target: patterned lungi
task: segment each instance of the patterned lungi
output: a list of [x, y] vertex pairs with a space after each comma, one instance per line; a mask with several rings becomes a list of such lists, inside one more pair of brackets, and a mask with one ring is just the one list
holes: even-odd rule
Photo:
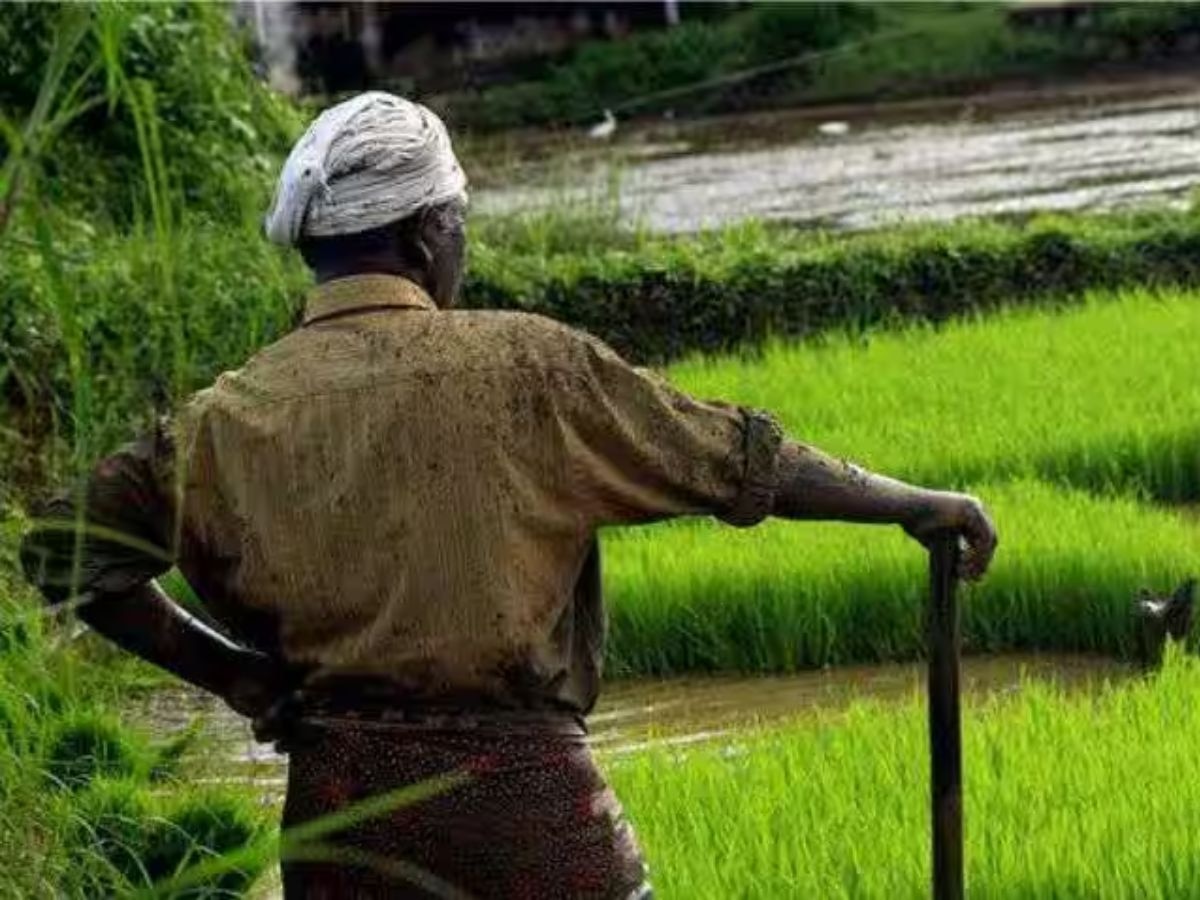
[[[337, 898], [464, 898], [643, 900], [651, 895], [633, 832], [613, 792], [607, 787], [586, 746], [584, 728], [575, 717], [555, 714], [540, 721], [473, 720], [464, 716], [381, 717], [341, 715], [303, 717], [289, 742], [290, 759], [284, 821], [283, 880], [286, 900]], [[292, 833], [286, 830], [337, 813], [357, 816], [356, 803], [390, 794], [383, 811], [312, 837], [312, 824]], [[390, 792], [419, 783], [438, 785], [433, 795], [416, 801]]]

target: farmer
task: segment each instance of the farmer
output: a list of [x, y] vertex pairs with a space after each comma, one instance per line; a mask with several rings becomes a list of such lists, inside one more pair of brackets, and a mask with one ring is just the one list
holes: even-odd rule
[[[769, 516], [895, 524], [920, 541], [948, 529], [964, 538], [963, 575], [981, 577], [996, 547], [996, 534], [980, 504], [968, 496], [918, 488], [874, 474], [783, 436], [765, 412], [694, 400], [626, 362], [600, 341], [543, 317], [511, 312], [455, 310], [465, 251], [465, 180], [441, 120], [424, 107], [387, 94], [370, 92], [329, 109], [315, 120], [285, 163], [266, 227], [272, 240], [299, 248], [317, 281], [297, 328], [191, 399], [171, 424], [98, 464], [83, 490], [83, 505], [59, 499], [23, 544], [25, 570], [52, 602], [78, 598], [78, 616], [120, 646], [221, 697], [291, 752], [284, 823], [291, 827], [413, 783], [431, 784], [435, 795], [362, 818], [323, 838], [325, 858], [284, 857], [287, 897], [441, 896], [639, 898], [651, 893], [633, 834], [588, 752], [583, 721], [598, 697], [604, 638], [597, 528], [706, 514], [745, 528]], [[176, 564], [212, 615], [203, 622], [169, 598], [152, 580]], [[76, 556], [77, 514], [88, 523]]]

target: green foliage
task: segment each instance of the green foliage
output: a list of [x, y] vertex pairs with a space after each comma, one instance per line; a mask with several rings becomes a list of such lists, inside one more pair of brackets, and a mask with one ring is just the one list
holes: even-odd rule
[[1200, 7], [1191, 2], [1158, 2], [1153, 4], [1129, 3], [1099, 4], [1092, 10], [1082, 31], [1089, 36], [1100, 36], [1111, 46], [1131, 43], [1145, 43], [1147, 50], [1153, 51], [1155, 43], [1162, 49], [1183, 34], [1200, 35]]
[[52, 424], [57, 424], [59, 439], [71, 441], [78, 425], [78, 385], [72, 377], [63, 317], [57, 305], [49, 264], [61, 264], [74, 294], [71, 321], [79, 336], [93, 411], [87, 424], [98, 447], [111, 447], [129, 437], [179, 387], [190, 392], [206, 384], [222, 370], [236, 366], [290, 326], [308, 280], [298, 259], [286, 256], [249, 227], [214, 226], [197, 221], [185, 223], [175, 239], [174, 297], [156, 288], [161, 260], [159, 245], [151, 235], [61, 231], [50, 261], [40, 245], [14, 245], [1, 261], [6, 302], [0, 309], [0, 361], [0, 404], [7, 404], [6, 421], [44, 424], [41, 435], [29, 424], [27, 453], [46, 459]]
[[[227, 791], [202, 790], [165, 800], [152, 794], [139, 782], [126, 779], [99, 779], [77, 796], [72, 811], [73, 826], [68, 833], [68, 842], [80, 857], [104, 863], [91, 869], [82, 895], [101, 897], [127, 893], [136, 887], [148, 888], [165, 881], [204, 860], [242, 849], [260, 838], [264, 830], [262, 820], [249, 799]], [[202, 878], [188, 889], [170, 893], [173, 898], [241, 897], [263, 869], [261, 862]]]
[[[828, 47], [866, 30], [875, 19], [875, 10], [869, 5], [850, 3], [795, 4], [759, 3], [742, 13], [717, 20], [694, 19], [685, 12], [685, 21], [674, 28], [639, 32], [618, 40], [588, 42], [579, 47], [565, 62], [550, 66], [540, 79], [495, 87], [473, 98], [461, 97], [452, 102], [449, 114], [457, 124], [487, 129], [553, 122], [580, 122], [595, 118], [600, 110], [637, 101], [641, 110], [677, 106], [675, 97], [655, 105], [640, 102], [648, 95], [704, 81], [745, 68], [757, 66]], [[692, 111], [717, 107], [724, 96], [685, 99], [684, 104]]]
[[[928, 742], [925, 707], [916, 697], [898, 707], [863, 703], [843, 715], [815, 717], [780, 729], [695, 748], [668, 747], [603, 760], [650, 860], [656, 894], [700, 899], [733, 897], [920, 898], [929, 896]], [[1200, 758], [1194, 741], [1200, 730], [1200, 667], [1195, 659], [1174, 659], [1161, 675], [1083, 694], [1030, 681], [1014, 695], [965, 703], [964, 713], [965, 869], [969, 896], [985, 898], [1168, 898], [1193, 896], [1200, 879], [1200, 831], [1195, 826], [1200, 805]]]
[[688, 239], [644, 241], [633, 251], [607, 249], [554, 256], [520, 256], [482, 242], [473, 245], [465, 304], [485, 308], [514, 308], [546, 314], [595, 333], [638, 362], [669, 359], [691, 351], [717, 351], [757, 342], [771, 336], [804, 337], [830, 329], [863, 328], [904, 319], [934, 321], [1014, 304], [1051, 300], [1088, 289], [1140, 284], [1200, 284], [1200, 215], [1166, 213], [1101, 217], [1040, 217], [1026, 223], [968, 222], [910, 228], [862, 236], [805, 234], [750, 224]]
[[[262, 206], [265, 184], [279, 154], [285, 152], [299, 125], [294, 111], [257, 81], [224, 5], [188, 3], [99, 4], [87, 12], [98, 24], [71, 61], [66, 81], [75, 84], [80, 98], [112, 98], [112, 80], [116, 72], [129, 83], [146, 84], [158, 99], [162, 151], [171, 162], [176, 184], [191, 206], [224, 218], [251, 205]], [[53, 199], [87, 211], [89, 216], [128, 222], [147, 207], [141, 189], [142, 160], [136, 124], [127, 104], [104, 102], [95, 104], [58, 136], [54, 152], [43, 159], [43, 187]], [[80, 12], [52, 4], [14, 3], [0, 7], [0, 56], [6, 77], [0, 80], [0, 112], [13, 121], [22, 121], [32, 107], [43, 77], [42, 67], [62, 18]]]
[[47, 775], [53, 785], [77, 790], [99, 777], [125, 777], [133, 774], [139, 766], [138, 753], [121, 727], [114, 719], [103, 715], [82, 714], [57, 722], [49, 739], [45, 764]]
[[1195, 3], [1097, 3], [1080, 24], [1067, 28], [1020, 26], [1010, 3], [757, 3], [717, 21], [694, 21], [685, 10], [683, 24], [666, 32], [644, 32], [619, 41], [597, 41], [582, 45], [566, 60], [534, 78], [449, 99], [449, 114], [456, 124], [484, 130], [548, 123], [578, 123], [594, 120], [605, 106], [640, 114], [666, 109], [692, 114], [831, 101], [934, 94], [951, 88], [968, 89], [1006, 78], [1053, 77], [1061, 73], [1086, 73], [1099, 64], [1138, 58], [1148, 64], [1185, 49], [1200, 29]]
[[[258, 222], [271, 155], [286, 142], [286, 114], [251, 77], [220, 6], [104, 4], [87, 7], [13, 6], [0, 10], [0, 47], [25, 42], [28, 48], [5, 58], [11, 77], [0, 86], [0, 118], [8, 155], [0, 172], [0, 204], [15, 198], [16, 173], [24, 176], [21, 214], [0, 219], [4, 297], [0, 307], [0, 463], [0, 655], [0, 857], [26, 862], [5, 874], [4, 891], [17, 896], [111, 897], [173, 877], [192, 864], [255, 840], [265, 826], [256, 805], [226, 790], [196, 792], [169, 778], [196, 736], [187, 732], [157, 749], [113, 715], [133, 682], [126, 666], [95, 666], [88, 639], [76, 640], [72, 615], [49, 616], [16, 574], [15, 547], [25, 521], [13, 505], [15, 477], [26, 489], [62, 472], [58, 447], [69, 445], [73, 466], [85, 465], [152, 412], [245, 356], [287, 325], [300, 288], [297, 269], [258, 237]], [[246, 892], [262, 861], [192, 880], [194, 888], [174, 896], [236, 896]], [[48, 47], [53, 65], [41, 66]]]
[[152, 799], [140, 784], [131, 779], [97, 779], [77, 796], [72, 811], [72, 826], [67, 833], [67, 843], [85, 858], [89, 856], [108, 864], [91, 871], [90, 883], [84, 890], [85, 896], [104, 896], [145, 880], [147, 874], [143, 861], [148, 833], [159, 827], [152, 811]]
[[[0, 655], [0, 856], [23, 864], [6, 867], [0, 892], [6, 896], [80, 898], [125, 896], [131, 888], [163, 880], [200, 861], [259, 840], [267, 825], [258, 803], [235, 788], [201, 789], [177, 776], [182, 754], [197, 741], [195, 731], [186, 731], [156, 747], [140, 732], [121, 725], [116, 714], [130, 703], [130, 680], [121, 667], [97, 665], [89, 656], [89, 641], [65, 641], [75, 624], [45, 618], [41, 604], [14, 573], [14, 546], [26, 522], [17, 507], [9, 506], [0, 520], [0, 621], [22, 624], [26, 638]], [[270, 857], [266, 854], [243, 856], [241, 865], [193, 879], [186, 896], [241, 896]]]
[[735, 36], [735, 43], [742, 56], [736, 62], [748, 67], [772, 63], [796, 54], [834, 46], [855, 37], [877, 25], [879, 16], [878, 8], [866, 3], [759, 3], [752, 4], [747, 12], [730, 23]]
[[[152, 883], [164, 881], [201, 862], [242, 850], [261, 838], [264, 832], [262, 818], [249, 797], [225, 791], [219, 792], [199, 790], [179, 797], [164, 813], [160, 826], [147, 836], [140, 858]], [[264, 868], [264, 860], [233, 867], [212, 877], [185, 891], [173, 892], [172, 896], [180, 898], [207, 896], [217, 892], [225, 896], [239, 896], [247, 890]]]

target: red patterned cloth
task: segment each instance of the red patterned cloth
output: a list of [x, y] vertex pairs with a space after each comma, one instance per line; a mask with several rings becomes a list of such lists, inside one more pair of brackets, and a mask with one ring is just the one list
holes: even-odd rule
[[344, 810], [367, 799], [456, 772], [463, 778], [441, 792], [319, 838], [325, 858], [314, 862], [304, 848], [282, 862], [286, 900], [341, 898], [461, 898], [641, 900], [650, 896], [642, 860], [630, 825], [591, 757], [582, 727], [566, 716], [552, 726], [472, 724], [432, 719], [423, 723], [388, 722], [340, 717], [305, 718], [291, 747], [284, 829]]

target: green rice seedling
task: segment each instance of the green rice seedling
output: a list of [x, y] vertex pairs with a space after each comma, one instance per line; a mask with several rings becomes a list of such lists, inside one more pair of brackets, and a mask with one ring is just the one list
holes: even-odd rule
[[1195, 390], [1197, 370], [1194, 336], [1200, 332], [1200, 296], [1191, 292], [1132, 290], [1092, 297], [1083, 305], [1058, 312], [1009, 311], [976, 320], [798, 344], [773, 343], [753, 358], [694, 358], [670, 368], [674, 381], [697, 395], [725, 399], [776, 411], [792, 436], [901, 477], [944, 486], [1028, 475], [1093, 489], [1140, 488], [1166, 501], [1200, 501], [1200, 391]]
[[[157, 825], [148, 836], [142, 858], [149, 885], [163, 882], [207, 860], [215, 860], [257, 844], [268, 832], [266, 818], [248, 793], [208, 789], [177, 795], [165, 808]], [[239, 862], [187, 888], [171, 893], [172, 897], [241, 896], [267, 865], [267, 858], [257, 857]]]
[[[203, 789], [165, 798], [151, 793], [138, 780], [100, 778], [76, 797], [65, 811], [70, 823], [64, 838], [73, 855], [83, 863], [80, 893], [90, 896], [129, 896], [138, 890], [148, 890], [203, 861], [231, 853], [262, 840], [267, 832], [265, 817], [250, 797], [229, 789]], [[202, 877], [170, 895], [175, 898], [240, 897], [263, 869], [264, 861], [243, 862], [208, 877]]]
[[98, 777], [129, 777], [140, 768], [142, 748], [138, 747], [119, 723], [109, 716], [87, 713], [74, 715], [55, 723], [52, 734], [49, 738], [45, 765], [47, 777], [53, 785], [74, 789], [83, 787]]
[[141, 784], [131, 779], [117, 778], [98, 778], [74, 798], [65, 816], [70, 823], [64, 834], [65, 842], [84, 864], [83, 893], [99, 896], [106, 893], [115, 894], [128, 889], [129, 885], [145, 879], [146, 873], [143, 861], [149, 824], [153, 821], [153, 799]]
[[[892, 900], [927, 897], [929, 888], [928, 751], [924, 705], [915, 698], [896, 707], [864, 702], [847, 712], [750, 735], [733, 743], [681, 750], [668, 748], [605, 759], [607, 773], [625, 803], [651, 862], [651, 881], [664, 899], [811, 897]], [[1163, 674], [1079, 695], [1045, 683], [1027, 682], [1016, 695], [966, 703], [964, 710], [965, 864], [968, 896], [984, 898], [1194, 898], [1200, 879], [1200, 718], [1200, 661], [1173, 653]]]
[[[843, 524], [771, 522], [741, 531], [703, 521], [685, 521], [605, 533], [605, 583], [611, 613], [610, 671], [616, 674], [660, 674], [701, 670], [786, 671], [837, 663], [913, 658], [923, 653], [923, 616], [927, 581], [925, 552], [898, 529]], [[1132, 650], [1131, 604], [1139, 586], [1167, 589], [1200, 566], [1200, 529], [1182, 516], [1121, 497], [1101, 498], [1032, 481], [976, 486], [976, 491], [991, 507], [1003, 540], [991, 573], [980, 585], [963, 588], [964, 627], [967, 650], [1054, 649], [1129, 654]]]

